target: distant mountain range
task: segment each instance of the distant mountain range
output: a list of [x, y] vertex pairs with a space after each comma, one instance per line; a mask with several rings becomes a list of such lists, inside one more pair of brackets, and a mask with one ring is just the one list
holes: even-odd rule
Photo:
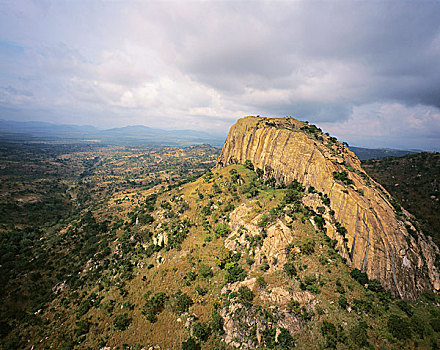
[[216, 147], [221, 147], [225, 139], [202, 131], [188, 130], [170, 130], [156, 129], [141, 125], [128, 126], [119, 128], [106, 129], [102, 130], [92, 126], [83, 126], [60, 124], [56, 124], [44, 122], [21, 122], [0, 120], [0, 139], [12, 141], [35, 140], [47, 141], [51, 140], [80, 141], [87, 141], [100, 142], [110, 144], [143, 144], [161, 146], [187, 146], [195, 144], [209, 144]]
[[[176, 146], [183, 147], [196, 144], [209, 144], [215, 147], [222, 148], [225, 138], [202, 131], [190, 130], [170, 130], [158, 129], [140, 125], [136, 125], [117, 128], [105, 129], [99, 129], [93, 126], [85, 125], [80, 126], [67, 124], [58, 124], [34, 121], [26, 122], [19, 122], [7, 120], [0, 120], [0, 140], [17, 141], [27, 141], [31, 140], [40, 141], [101, 142], [107, 144], [152, 145], [157, 146]], [[349, 146], [350, 150], [353, 151], [360, 160], [377, 159], [383, 158], [391, 156], [400, 157], [410, 154], [421, 152], [417, 150], [403, 150], [383, 148], [379, 149], [373, 149]]]
[[413, 154], [423, 152], [420, 150], [404, 150], [384, 148], [376, 149], [371, 149], [367, 148], [357, 147], [350, 146], [349, 149], [356, 154], [356, 155], [360, 160], [379, 159], [387, 157], [402, 157], [409, 154]]

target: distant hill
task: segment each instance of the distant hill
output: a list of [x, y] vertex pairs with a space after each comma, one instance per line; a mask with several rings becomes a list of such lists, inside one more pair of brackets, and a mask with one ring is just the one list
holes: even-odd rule
[[141, 125], [135, 125], [118, 128], [114, 128], [100, 131], [97, 136], [104, 141], [109, 142], [117, 140], [123, 143], [145, 143], [157, 145], [186, 146], [193, 144], [210, 144], [217, 147], [221, 147], [224, 141], [224, 140], [205, 132], [192, 130], [167, 130], [151, 128]]
[[424, 152], [400, 157], [391, 157], [363, 162], [362, 166], [368, 174], [385, 187], [400, 203], [403, 207], [415, 215], [423, 231], [432, 236], [436, 243], [440, 245], [440, 215], [440, 153], [430, 153]]
[[376, 149], [371, 149], [367, 148], [357, 147], [350, 146], [349, 149], [355, 153], [360, 160], [377, 159], [388, 157], [401, 157], [407, 155], [422, 152], [417, 150], [404, 150], [384, 148]]
[[51, 123], [34, 121], [26, 122], [20, 122], [5, 120], [0, 120], [0, 134], [29, 134], [35, 136], [57, 136], [80, 137], [85, 134], [95, 133], [99, 130], [92, 126], [84, 126], [60, 124], [55, 124]]
[[188, 146], [194, 144], [209, 144], [216, 147], [222, 147], [224, 139], [202, 131], [188, 130], [170, 130], [156, 129], [141, 125], [128, 126], [124, 127], [101, 130], [91, 126], [82, 126], [57, 124], [42, 122], [20, 122], [0, 120], [0, 139], [7, 140], [26, 140], [30, 139], [49, 140], [92, 141], [114, 144], [133, 144], [163, 146]]

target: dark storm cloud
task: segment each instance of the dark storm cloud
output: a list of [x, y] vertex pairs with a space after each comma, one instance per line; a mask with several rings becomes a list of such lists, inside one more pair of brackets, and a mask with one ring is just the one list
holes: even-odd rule
[[[376, 127], [393, 131], [393, 135], [409, 135], [417, 145], [430, 138], [429, 147], [434, 148], [440, 140], [431, 134], [440, 135], [440, 2], [383, 1], [361, 2], [337, 1], [233, 1], [146, 2], [132, 1], [48, 1], [30, 2], [18, 0], [0, 3], [0, 105], [5, 110], [22, 111], [14, 115], [32, 115], [32, 111], [45, 110], [47, 119], [69, 122], [69, 109], [76, 117], [72, 122], [100, 125], [147, 124], [162, 127], [202, 128], [225, 131], [236, 118], [250, 114], [271, 115], [291, 115], [324, 125], [337, 134], [353, 141], [366, 142], [362, 136], [370, 119]], [[385, 133], [374, 137], [390, 140], [390, 135]]]
[[[391, 100], [409, 104], [425, 104], [439, 107], [440, 71], [436, 62], [440, 62], [439, 38], [440, 16], [439, 3], [382, 2], [359, 3], [339, 2], [311, 2], [301, 3], [277, 3], [274, 11], [273, 4], [263, 3], [260, 7], [251, 3], [232, 11], [217, 3], [216, 12], [220, 18], [227, 18], [219, 25], [223, 30], [209, 30], [209, 13], [199, 22], [200, 34], [196, 36], [190, 31], [189, 38], [180, 36], [181, 40], [190, 42], [180, 54], [181, 66], [196, 78], [206, 84], [221, 90], [226, 94], [244, 92], [248, 86], [258, 90], [280, 89], [290, 94], [288, 101], [276, 101], [288, 106], [304, 102], [340, 104], [346, 105], [347, 101], [355, 104], [370, 103], [379, 100]], [[269, 111], [283, 110], [281, 105]]]

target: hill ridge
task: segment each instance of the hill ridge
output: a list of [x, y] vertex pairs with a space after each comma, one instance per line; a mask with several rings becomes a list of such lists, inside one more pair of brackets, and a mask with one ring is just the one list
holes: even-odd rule
[[[262, 172], [265, 179], [272, 178], [278, 183], [288, 183], [295, 180], [311, 190], [304, 200], [305, 204], [316, 211], [320, 208], [329, 237], [337, 240], [340, 253], [349, 264], [367, 273], [369, 277], [377, 279], [395, 295], [411, 299], [415, 299], [420, 291], [433, 288], [438, 291], [440, 287], [440, 280], [438, 271], [434, 264], [439, 255], [438, 247], [428, 238], [416, 229], [410, 214], [397, 205], [387, 191], [365, 173], [358, 158], [347, 148], [333, 137], [322, 133], [321, 129], [290, 117], [280, 118], [267, 118], [250, 116], [241, 119], [231, 127], [221, 153], [218, 159], [219, 166], [249, 161]], [[314, 190], [327, 196], [324, 201], [313, 193]]]

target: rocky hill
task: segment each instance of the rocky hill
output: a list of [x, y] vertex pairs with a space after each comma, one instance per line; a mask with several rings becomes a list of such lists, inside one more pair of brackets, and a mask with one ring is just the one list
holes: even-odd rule
[[265, 179], [272, 179], [277, 183], [287, 184], [296, 180], [308, 189], [307, 194], [303, 201], [306, 205], [322, 215], [328, 237], [337, 240], [341, 255], [347, 260], [348, 264], [366, 272], [369, 277], [378, 280], [395, 295], [412, 299], [425, 289], [440, 289], [439, 269], [435, 266], [439, 259], [439, 250], [429, 237], [425, 237], [416, 227], [410, 214], [397, 205], [387, 191], [364, 172], [357, 157], [336, 139], [325, 134], [317, 127], [291, 118], [274, 118], [246, 117], [238, 121], [230, 130], [218, 161], [219, 166], [237, 163], [250, 163], [260, 171]]

